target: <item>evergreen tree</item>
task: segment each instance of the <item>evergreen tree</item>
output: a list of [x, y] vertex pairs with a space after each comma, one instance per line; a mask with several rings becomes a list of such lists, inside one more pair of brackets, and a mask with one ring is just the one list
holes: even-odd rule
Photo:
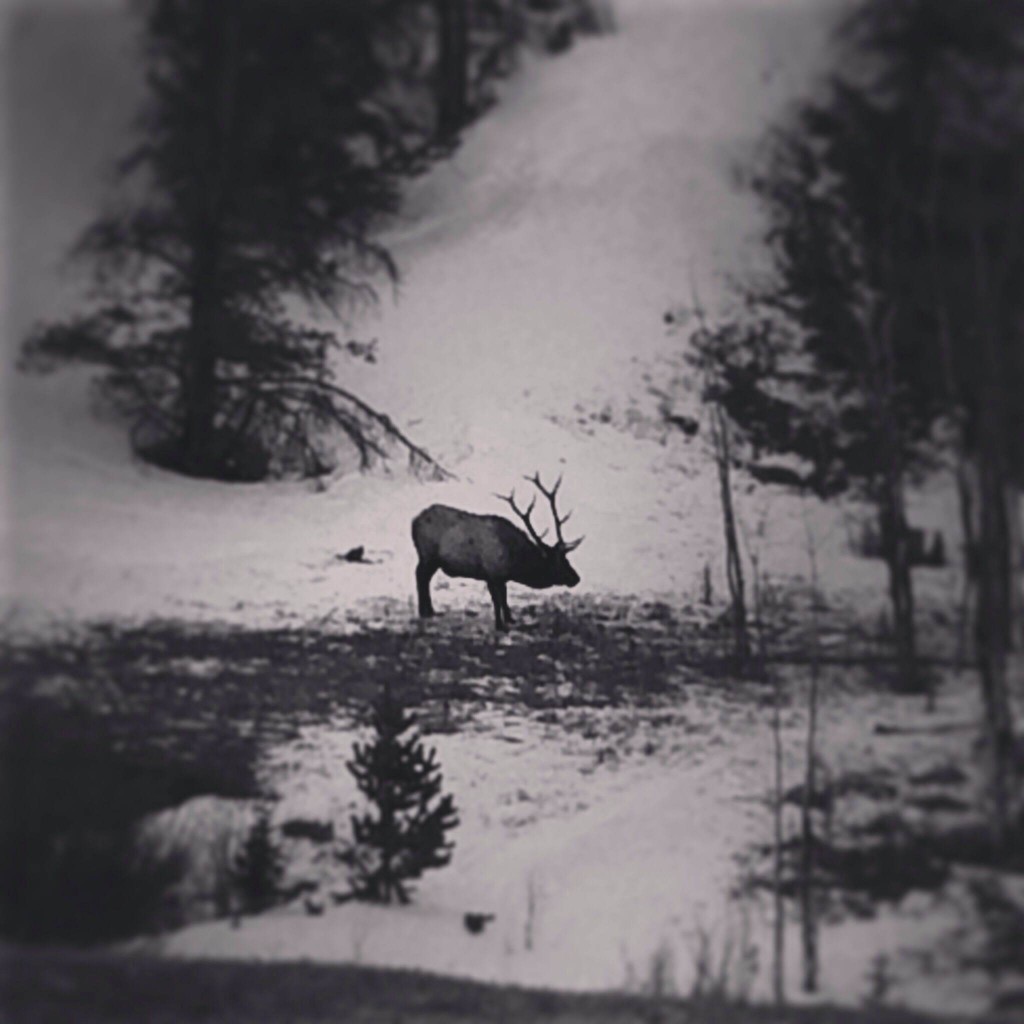
[[[907, 691], [916, 689], [921, 681], [916, 665], [912, 587], [910, 573], [910, 533], [904, 510], [903, 489], [907, 472], [925, 464], [924, 436], [910, 433], [892, 410], [883, 418], [881, 410], [889, 407], [891, 392], [876, 392], [877, 378], [868, 378], [855, 367], [856, 350], [844, 365], [828, 367], [818, 361], [812, 349], [813, 336], [776, 313], [759, 308], [753, 315], [743, 314], [694, 331], [690, 338], [692, 362], [702, 370], [702, 398], [727, 419], [733, 433], [730, 458], [762, 483], [787, 485], [827, 498], [847, 491], [869, 499], [879, 510], [896, 628], [897, 686]], [[778, 455], [796, 456], [800, 468], [771, 460]]]
[[351, 868], [353, 891], [358, 898], [384, 903], [409, 901], [411, 890], [409, 882], [420, 877], [424, 871], [448, 865], [454, 847], [445, 835], [459, 824], [451, 795], [441, 795], [442, 778], [434, 747], [427, 751], [414, 727], [414, 721], [386, 686], [373, 706], [372, 724], [376, 736], [371, 743], [355, 744], [352, 760], [346, 763], [361, 792], [375, 809], [352, 819], [353, 845], [345, 856]]
[[398, 277], [391, 255], [373, 238], [374, 228], [397, 207], [399, 176], [416, 164], [417, 144], [400, 104], [387, 102], [391, 55], [380, 43], [401, 4], [396, 0], [302, 0], [140, 0], [149, 98], [138, 124], [140, 142], [120, 163], [123, 202], [88, 228], [77, 250], [97, 267], [95, 308], [72, 323], [44, 327], [28, 344], [29, 357], [90, 359], [107, 367], [106, 390], [133, 420], [136, 448], [162, 464], [195, 475], [251, 479], [289, 468], [315, 475], [332, 467], [330, 437], [347, 436], [365, 465], [397, 441], [416, 464], [438, 467], [391, 422], [337, 382], [331, 358], [346, 347], [297, 308], [338, 318], [376, 297], [375, 283]]
[[251, 913], [260, 913], [273, 905], [280, 893], [280, 884], [283, 873], [282, 853], [274, 841], [269, 815], [262, 811], [255, 820], [233, 865], [232, 878], [242, 900], [245, 910]]
[[768, 300], [788, 318], [803, 367], [795, 370], [812, 416], [799, 416], [804, 441], [816, 449], [819, 474], [824, 460], [843, 475], [835, 480], [859, 485], [878, 509], [883, 552], [888, 568], [900, 686], [911, 690], [918, 684], [913, 593], [905, 490], [909, 474], [922, 465], [934, 416], [927, 365], [913, 367], [909, 345], [915, 313], [904, 288], [905, 257], [911, 225], [901, 213], [894, 141], [903, 127], [891, 112], [872, 106], [859, 90], [838, 79], [825, 102], [805, 107], [796, 131], [781, 141], [770, 173], [754, 184], [773, 222], [773, 244], [782, 285]]
[[[1024, 411], [1019, 398], [1024, 382], [1024, 110], [1024, 3], [1014, 0], [978, 5], [965, 0], [901, 0], [892, 4], [868, 0], [852, 24], [854, 41], [883, 68], [871, 97], [874, 104], [901, 121], [903, 130], [893, 143], [902, 173], [901, 215], [911, 226], [911, 243], [904, 255], [905, 290], [917, 310], [916, 330], [906, 332], [918, 345], [917, 375], [933, 384], [934, 402], [954, 436], [968, 569], [976, 580], [975, 632], [990, 754], [992, 827], [996, 847], [1009, 853], [1024, 827], [1007, 663], [1016, 624], [1024, 619], [1021, 583], [1020, 493], [1024, 480]], [[922, 372], [928, 362], [938, 369], [930, 375]]]
[[941, 362], [929, 355], [919, 298], [920, 271], [919, 224], [907, 198], [922, 167], [906, 143], [918, 133], [914, 112], [905, 104], [887, 102], [877, 94], [887, 69], [884, 61], [867, 66], [857, 46], [848, 45], [844, 70], [833, 78], [821, 99], [803, 104], [791, 124], [774, 135], [764, 165], [750, 180], [766, 216], [765, 238], [774, 261], [768, 279], [751, 288], [754, 315], [729, 326], [730, 337], [711, 354], [719, 365], [720, 400], [762, 453], [800, 456], [808, 469], [801, 482], [823, 496], [851, 489], [870, 499], [878, 511], [883, 553], [888, 569], [900, 687], [909, 691], [923, 682], [917, 667], [910, 534], [904, 494], [909, 477], [934, 463], [933, 430], [943, 410], [939, 400]]
[[981, 5], [972, 0], [865, 0], [844, 25], [845, 65], [820, 100], [803, 105], [796, 122], [778, 136], [768, 166], [752, 181], [769, 219], [766, 238], [775, 259], [773, 280], [754, 299], [770, 329], [739, 324], [752, 343], [725, 347], [721, 361], [722, 402], [765, 450], [801, 455], [812, 468], [805, 481], [824, 493], [858, 480], [879, 504], [902, 675], [913, 656], [913, 606], [902, 492], [905, 477], [950, 439], [959, 479], [969, 571], [977, 576], [976, 636], [992, 761], [993, 832], [1004, 850], [1013, 836], [1018, 808], [1006, 661], [1021, 603], [1015, 567], [1019, 562], [1019, 496], [1024, 477], [1022, 451], [1024, 368], [1024, 171], [1024, 3], [1014, 0]]

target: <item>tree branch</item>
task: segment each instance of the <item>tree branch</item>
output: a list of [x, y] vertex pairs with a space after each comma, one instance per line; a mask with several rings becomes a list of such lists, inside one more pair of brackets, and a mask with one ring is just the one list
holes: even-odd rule
[[383, 429], [387, 435], [398, 441], [409, 453], [411, 460], [416, 460], [430, 467], [433, 474], [439, 479], [454, 479], [454, 474], [444, 468], [424, 449], [408, 438], [386, 414], [380, 412], [350, 391], [330, 382], [299, 376], [276, 376], [249, 380], [248, 384], [256, 386], [299, 386], [320, 390], [337, 396], [352, 404], [371, 420]]

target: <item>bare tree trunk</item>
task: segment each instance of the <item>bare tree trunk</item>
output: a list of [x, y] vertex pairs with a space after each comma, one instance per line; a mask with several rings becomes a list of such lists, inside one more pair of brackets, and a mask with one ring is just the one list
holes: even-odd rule
[[718, 472], [726, 549], [726, 573], [730, 594], [735, 656], [741, 663], [749, 660], [750, 653], [744, 578], [736, 519], [732, 495], [730, 466], [731, 458], [731, 448], [728, 423], [725, 412], [717, 404], [712, 407], [712, 433], [716, 466]]
[[1010, 634], [1008, 638], [1008, 649], [1019, 652], [1024, 650], [1024, 532], [1021, 521], [1021, 485], [1010, 478], [1006, 485], [1007, 503], [1007, 514], [1009, 529], [1010, 617]]
[[1006, 407], [1008, 384], [998, 316], [991, 264], [982, 229], [980, 168], [975, 164], [972, 180], [975, 215], [972, 219], [971, 245], [980, 339], [979, 352], [980, 385], [977, 397], [979, 503], [977, 641], [991, 765], [992, 833], [996, 849], [1007, 852], [1018, 824], [1014, 725], [1007, 678], [1007, 656], [1011, 631], [1012, 586], [1011, 538], [1007, 507], [1011, 489], [1007, 463], [1007, 426]]
[[[881, 361], [881, 402], [883, 418], [883, 442], [886, 446], [882, 504], [883, 539], [889, 571], [889, 586], [894, 618], [894, 629], [899, 687], [906, 692], [917, 692], [920, 684], [916, 653], [916, 637], [909, 543], [909, 531], [905, 507], [903, 451], [903, 435], [894, 406], [893, 358], [891, 333], [892, 317], [885, 317], [878, 335]], [[929, 690], [929, 707], [934, 699]]]
[[[732, 447], [729, 418], [725, 410], [716, 398], [710, 397], [713, 372], [709, 356], [705, 352], [702, 367], [704, 396], [710, 407], [710, 430], [713, 454], [719, 481], [726, 554], [726, 576], [730, 594], [734, 655], [738, 662], [749, 662], [750, 649], [743, 568], [731, 482]], [[709, 329], [697, 292], [695, 283], [691, 282], [694, 313], [700, 326], [700, 333], [706, 341], [715, 336]]]
[[974, 486], [972, 482], [972, 471], [968, 456], [962, 450], [957, 460], [956, 478], [961, 524], [963, 573], [958, 620], [958, 633], [956, 659], [958, 667], [962, 669], [968, 660], [969, 634], [976, 589], [978, 546], [975, 513]]
[[[895, 404], [894, 358], [891, 334], [895, 310], [891, 308], [877, 308], [866, 320], [864, 331], [867, 360], [866, 382], [878, 422], [878, 442], [883, 450], [877, 498], [883, 549], [889, 576], [889, 592], [893, 615], [893, 627], [898, 680], [897, 688], [904, 692], [917, 692], [921, 683], [917, 666], [913, 587], [911, 574], [908, 525], [906, 519], [904, 489], [904, 439]], [[933, 698], [929, 692], [929, 706]]]
[[981, 533], [979, 547], [978, 601], [976, 639], [978, 649], [992, 771], [992, 819], [993, 839], [997, 849], [1006, 850], [1010, 844], [1015, 824], [1016, 783], [1014, 726], [1008, 688], [1007, 667], [1011, 583], [1009, 562], [1010, 548], [1009, 525], [1007, 521], [1007, 490], [998, 453], [987, 439], [983, 443], [980, 464]]
[[898, 678], [897, 687], [904, 692], [917, 692], [920, 685], [916, 653], [916, 638], [913, 591], [910, 562], [909, 533], [905, 512], [901, 469], [895, 464], [896, 460], [890, 453], [883, 478], [879, 504], [883, 547], [889, 578], [889, 592], [893, 615], [893, 628]]
[[978, 593], [975, 637], [979, 659], [991, 764], [992, 832], [996, 849], [1007, 851], [1015, 828], [1017, 791], [1014, 726], [1007, 677], [1007, 665], [1010, 636], [1013, 581], [1008, 500], [1011, 489], [1008, 483], [1004, 456], [1005, 434], [1002, 386], [998, 373], [999, 362], [994, 339], [987, 330], [982, 354], [984, 393], [980, 411], [980, 441], [978, 461], [980, 526], [977, 550], [977, 587]]
[[773, 994], [776, 1005], [782, 1005], [786, 1002], [785, 987], [785, 928], [786, 920], [784, 899], [782, 891], [783, 869], [783, 754], [781, 732], [781, 678], [779, 672], [774, 672], [774, 694], [772, 726], [774, 750], [773, 807], [773, 895], [774, 909], [772, 974], [773, 978]]
[[812, 807], [816, 795], [817, 731], [820, 662], [818, 608], [820, 593], [818, 579], [816, 542], [809, 525], [805, 524], [807, 528], [807, 541], [811, 575], [811, 677], [808, 698], [808, 716], [805, 759], [806, 765], [801, 815], [802, 832], [801, 867], [801, 922], [803, 965], [803, 991], [810, 993], [817, 991], [819, 963], [814, 877], [815, 870]]
[[783, 892], [783, 856], [784, 846], [783, 813], [783, 751], [781, 729], [782, 679], [778, 672], [772, 673], [768, 659], [765, 617], [765, 598], [759, 556], [753, 553], [752, 558], [754, 608], [757, 644], [757, 661], [762, 678], [773, 683], [772, 739], [773, 743], [773, 781], [771, 801], [773, 832], [773, 940], [772, 973], [773, 996], [777, 1005], [785, 1005], [785, 931], [786, 919]]
[[967, 661], [968, 634], [976, 568], [975, 564], [977, 544], [974, 515], [972, 472], [965, 427], [964, 392], [956, 371], [952, 323], [946, 290], [943, 285], [942, 258], [943, 249], [939, 227], [940, 204], [938, 150], [933, 147], [927, 194], [927, 239], [933, 303], [937, 320], [937, 338], [945, 401], [947, 409], [956, 425], [955, 454], [955, 475], [961, 524], [963, 573], [957, 628], [956, 664], [961, 670]]
[[[887, 561], [897, 668], [897, 688], [904, 692], [918, 692], [922, 681], [917, 666], [913, 589], [910, 562], [909, 537], [904, 496], [906, 440], [899, 407], [895, 351], [893, 333], [901, 295], [891, 290], [886, 297], [875, 301], [865, 319], [866, 381], [877, 419], [878, 442], [882, 448], [879, 510], [884, 554]], [[896, 279], [894, 238], [899, 208], [895, 201], [899, 176], [894, 162], [889, 160], [887, 172], [889, 208], [879, 239], [889, 281]], [[928, 702], [932, 707], [934, 697], [929, 687]]]
[[217, 326], [219, 315], [216, 274], [212, 269], [205, 277], [199, 268], [216, 263], [216, 245], [207, 239], [203, 246], [206, 251], [197, 254], [194, 286], [190, 306], [190, 323], [185, 345], [183, 379], [184, 431], [183, 446], [187, 470], [204, 476], [212, 467], [213, 445], [216, 410], [216, 360]]

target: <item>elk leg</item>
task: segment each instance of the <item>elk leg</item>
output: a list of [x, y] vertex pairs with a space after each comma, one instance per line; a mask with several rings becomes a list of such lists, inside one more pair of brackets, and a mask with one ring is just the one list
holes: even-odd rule
[[488, 583], [488, 588], [493, 602], [495, 617], [495, 625], [497, 630], [506, 630], [508, 620], [504, 617], [507, 610], [507, 590], [505, 581], [493, 581]]
[[416, 567], [416, 575], [419, 616], [423, 618], [431, 617], [435, 614], [432, 604], [429, 587], [433, 576], [437, 572], [437, 567], [421, 561]]

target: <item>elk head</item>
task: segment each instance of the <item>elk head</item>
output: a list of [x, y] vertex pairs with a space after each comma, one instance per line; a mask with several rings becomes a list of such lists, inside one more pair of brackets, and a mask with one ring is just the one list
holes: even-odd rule
[[496, 495], [509, 505], [523, 523], [553, 585], [576, 586], [581, 579], [569, 562], [567, 556], [582, 544], [583, 537], [567, 542], [562, 533], [562, 527], [572, 515], [572, 511], [560, 517], [557, 510], [556, 498], [562, 479], [561, 475], [550, 490], [543, 486], [538, 472], [531, 477], [523, 477], [529, 482], [547, 499], [550, 505], [556, 536], [556, 543], [548, 544], [544, 542], [548, 529], [538, 534], [530, 518], [538, 500], [535, 494], [525, 511], [516, 504], [514, 490], [508, 495]]

